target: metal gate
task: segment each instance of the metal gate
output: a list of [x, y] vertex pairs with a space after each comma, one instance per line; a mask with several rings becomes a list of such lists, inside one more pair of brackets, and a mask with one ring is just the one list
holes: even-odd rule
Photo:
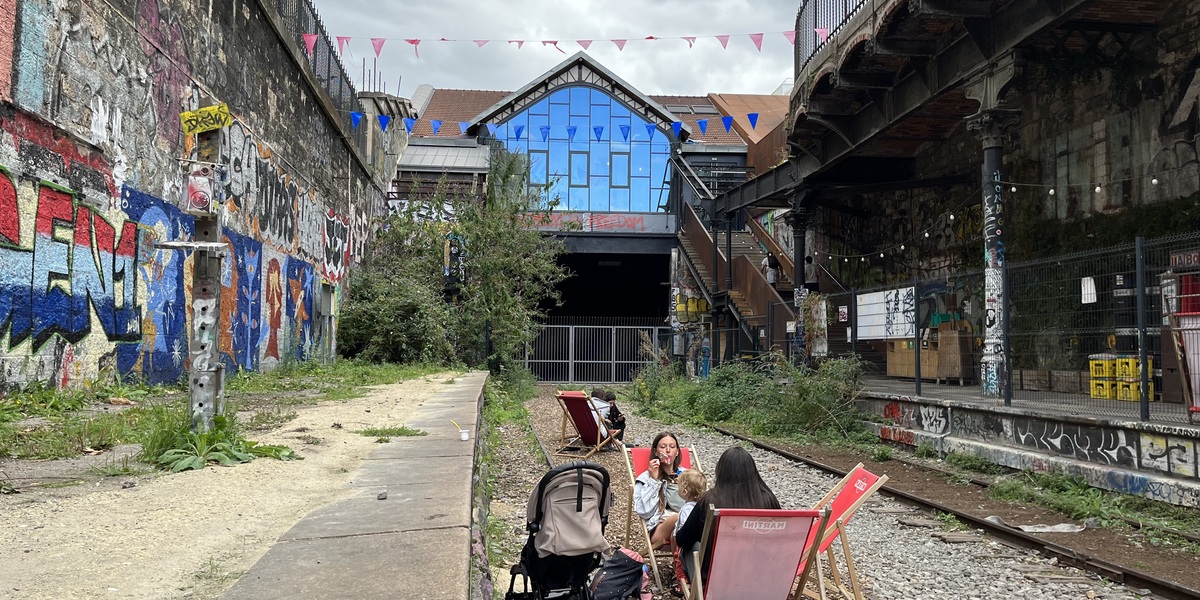
[[670, 327], [646, 325], [581, 325], [547, 324], [526, 351], [525, 366], [541, 381], [568, 383], [618, 383], [630, 381], [639, 367], [649, 361], [640, 350], [641, 333], [648, 335], [651, 342], [661, 347], [671, 333]]

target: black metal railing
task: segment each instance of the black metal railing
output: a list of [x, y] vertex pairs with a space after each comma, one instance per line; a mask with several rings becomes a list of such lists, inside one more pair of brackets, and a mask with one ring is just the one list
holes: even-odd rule
[[[336, 52], [336, 48], [311, 0], [274, 0], [275, 6], [283, 22], [285, 30], [291, 34], [292, 41], [306, 58], [316, 77], [318, 84], [324, 91], [338, 114], [338, 118], [351, 133], [354, 145], [358, 148], [364, 158], [383, 156], [381, 136], [369, 137], [366, 132], [370, 122], [364, 118], [357, 129], [353, 127], [351, 112], [365, 112], [353, 84]], [[304, 34], [317, 34], [312, 53], [308, 54], [304, 38]], [[374, 148], [368, 148], [368, 139]]]
[[[800, 81], [799, 75], [815, 54], [837, 34], [843, 25], [847, 22], [866, 4], [868, 0], [804, 0], [797, 14], [796, 25], [797, 37], [795, 47], [796, 55], [795, 64], [797, 77], [795, 81]], [[822, 35], [817, 31], [822, 29]]]

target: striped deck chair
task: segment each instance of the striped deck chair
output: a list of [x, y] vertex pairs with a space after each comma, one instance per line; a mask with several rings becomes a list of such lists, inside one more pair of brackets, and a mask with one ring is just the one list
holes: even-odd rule
[[[628, 448], [625, 457], [630, 479], [630, 489], [628, 500], [624, 545], [628, 548], [631, 534], [635, 528], [641, 532], [647, 551], [645, 555], [652, 568], [656, 583], [659, 589], [663, 589], [662, 580], [658, 567], [658, 559], [674, 559], [674, 549], [669, 545], [662, 550], [654, 551], [651, 547], [651, 538], [643, 520], [633, 511], [634, 503], [633, 490], [637, 476], [648, 469], [652, 449], [648, 447], [638, 447]], [[687, 469], [695, 468], [703, 472], [699, 457], [693, 448], [680, 448], [680, 469]]]

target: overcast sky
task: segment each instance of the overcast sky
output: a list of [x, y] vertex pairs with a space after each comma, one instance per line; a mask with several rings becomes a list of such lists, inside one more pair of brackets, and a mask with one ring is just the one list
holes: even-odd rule
[[[411, 3], [392, 0], [314, 0], [330, 36], [352, 36], [342, 60], [358, 88], [365, 58], [368, 70], [375, 58], [370, 38], [388, 38], [377, 63], [389, 93], [395, 93], [401, 75], [400, 95], [409, 98], [418, 84], [427, 83], [437, 88], [485, 89], [515, 91], [581, 49], [576, 39], [596, 39], [588, 54], [634, 87], [646, 94], [772, 93], [793, 71], [793, 47], [780, 32], [793, 29], [799, 0], [503, 0], [425, 0]], [[766, 33], [761, 52], [757, 51], [748, 33]], [[650, 35], [667, 38], [698, 36], [693, 49], [684, 39], [644, 40]], [[418, 60], [406, 38], [421, 39]], [[732, 34], [726, 50], [712, 35]], [[621, 52], [609, 40], [615, 38], [630, 40]], [[558, 40], [564, 55], [540, 40]], [[506, 42], [511, 39], [527, 40], [522, 49]], [[468, 40], [494, 40], [481, 48]], [[441, 37], [468, 41], [438, 42]]]

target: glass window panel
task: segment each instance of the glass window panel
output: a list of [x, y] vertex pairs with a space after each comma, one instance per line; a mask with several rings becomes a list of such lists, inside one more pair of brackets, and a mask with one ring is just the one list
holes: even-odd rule
[[631, 176], [643, 176], [648, 177], [650, 174], [650, 145], [644, 141], [632, 144], [631, 151], [631, 155], [630, 172]]
[[600, 125], [605, 127], [606, 135], [603, 137], [607, 138], [608, 123], [610, 119], [611, 110], [611, 106], [607, 104], [603, 105], [593, 105], [591, 111], [591, 118], [594, 125]]
[[607, 211], [612, 210], [610, 207], [610, 196], [609, 179], [605, 177], [590, 176], [591, 210], [598, 211]]
[[569, 124], [569, 113], [567, 105], [552, 104], [550, 108], [549, 123], [552, 128], [551, 134], [551, 138], [556, 139], [566, 139], [566, 133], [562, 128]]
[[631, 180], [630, 200], [631, 206], [630, 210], [637, 212], [650, 212], [650, 182], [649, 177], [633, 177]]
[[560, 104], [565, 105], [569, 104], [570, 99], [569, 88], [562, 88], [551, 93], [550, 98], [550, 102], [553, 104]]
[[618, 154], [614, 153], [611, 157], [611, 175], [612, 179], [611, 182], [614, 187], [628, 187], [630, 177], [629, 170], [630, 158], [628, 154]]
[[593, 149], [591, 153], [589, 176], [593, 177], [600, 176], [609, 177], [610, 169], [609, 163], [610, 156], [603, 144], [593, 144]]
[[626, 188], [612, 188], [610, 191], [610, 197], [609, 210], [614, 211], [626, 212], [630, 211], [630, 189]]
[[561, 143], [555, 143], [550, 145], [549, 150], [549, 173], [551, 177], [566, 177], [569, 173], [569, 157], [566, 145]]
[[548, 98], [544, 98], [536, 103], [528, 109], [528, 113], [532, 116], [548, 116], [550, 103]]
[[651, 156], [651, 170], [649, 174], [653, 185], [662, 185], [665, 179], [668, 154], [655, 152]]
[[570, 105], [571, 115], [578, 115], [585, 116], [589, 114], [591, 109], [590, 94], [590, 88], [584, 87], [569, 87], [570, 95]]
[[589, 192], [587, 187], [574, 187], [569, 189], [570, 198], [568, 204], [569, 210], [576, 211], [585, 211], [589, 210]]
[[570, 184], [572, 187], [577, 186], [582, 186], [586, 187], [588, 183], [588, 162], [589, 154], [584, 152], [570, 152]]
[[529, 153], [530, 161], [530, 182], [537, 185], [544, 184], [548, 181], [548, 154], [545, 152], [534, 151]]
[[547, 193], [547, 197], [549, 201], [556, 201], [558, 204], [557, 210], [565, 210], [567, 206], [568, 198], [566, 193], [568, 189], [563, 178], [551, 178], [550, 187]]

